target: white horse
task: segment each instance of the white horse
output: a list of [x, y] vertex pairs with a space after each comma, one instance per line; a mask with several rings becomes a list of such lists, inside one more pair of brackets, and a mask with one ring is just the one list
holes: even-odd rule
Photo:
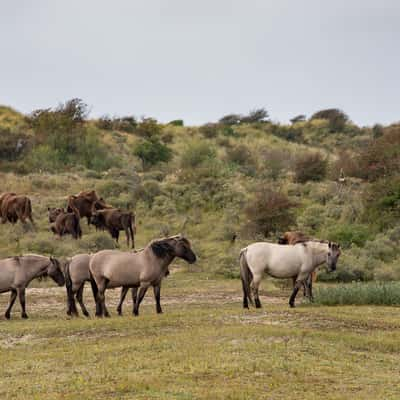
[[264, 242], [260, 242], [254, 243], [246, 247], [241, 250], [239, 259], [240, 263], [240, 269], [243, 291], [243, 307], [248, 309], [248, 299], [253, 305], [251, 290], [254, 295], [254, 301], [257, 308], [261, 307], [258, 291], [262, 276], [264, 272], [275, 278], [291, 278], [296, 280], [289, 302], [290, 306], [294, 308], [295, 298], [299, 289], [307, 279], [307, 277], [318, 267], [326, 261], [329, 273], [335, 270], [337, 261], [340, 254], [340, 245], [331, 242], [312, 240], [290, 246]]

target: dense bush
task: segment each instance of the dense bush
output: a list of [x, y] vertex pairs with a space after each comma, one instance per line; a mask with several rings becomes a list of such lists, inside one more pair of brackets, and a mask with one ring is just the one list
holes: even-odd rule
[[249, 123], [266, 122], [269, 120], [268, 111], [264, 108], [259, 108], [261, 109], [257, 109], [250, 111], [248, 115], [244, 116], [241, 117], [240, 122], [243, 123]]
[[181, 119], [176, 119], [178, 120], [173, 120], [169, 122], [168, 121], [168, 125], [178, 126], [183, 127], [184, 125], [184, 121]]
[[172, 150], [167, 146], [160, 142], [160, 140], [156, 137], [151, 137], [146, 140], [143, 140], [134, 146], [133, 150], [133, 154], [138, 157], [142, 162], [144, 170], [145, 169], [160, 162], [169, 162], [172, 158]]
[[143, 118], [137, 126], [135, 130], [135, 134], [144, 138], [150, 139], [156, 137], [160, 135], [162, 131], [162, 126], [158, 124], [157, 120], [156, 120], [152, 118]]
[[250, 150], [246, 145], [241, 144], [227, 148], [226, 153], [226, 160], [230, 163], [237, 165], [242, 172], [248, 175], [254, 175], [256, 171], [257, 165], [257, 161], [254, 154]]
[[367, 240], [371, 239], [372, 235], [371, 229], [368, 226], [359, 224], [345, 224], [341, 224], [335, 225], [328, 231], [328, 235], [327, 239], [340, 243], [341, 247], [345, 249], [349, 248], [353, 245], [360, 247], [364, 246]]
[[320, 181], [325, 178], [327, 169], [327, 159], [323, 157], [321, 153], [316, 152], [314, 153], [310, 153], [304, 154], [298, 157], [295, 163], [295, 181], [299, 183], [304, 183], [308, 181]]
[[194, 140], [187, 145], [183, 152], [181, 156], [181, 161], [180, 163], [182, 168], [194, 168], [200, 166], [203, 162], [208, 161], [216, 157], [216, 151], [214, 147], [204, 141], [198, 141]]
[[9, 128], [4, 128], [0, 127], [0, 160], [14, 161], [15, 160], [22, 155], [23, 152], [27, 145], [28, 138], [25, 134], [18, 132], [14, 132]]
[[137, 125], [137, 121], [136, 121], [135, 117], [131, 116], [119, 117], [111, 117], [107, 116], [100, 117], [96, 122], [96, 126], [100, 129], [107, 130], [113, 130], [122, 131], [130, 133], [134, 132]]
[[293, 211], [293, 207], [296, 205], [283, 193], [274, 191], [268, 188], [263, 187], [256, 193], [245, 209], [245, 214], [249, 222], [245, 225], [245, 230], [251, 234], [256, 234], [260, 233], [267, 237], [271, 234], [275, 234], [289, 229], [295, 222], [295, 217]]
[[344, 130], [345, 126], [349, 119], [347, 115], [342, 111], [338, 109], [333, 108], [331, 109], [327, 109], [321, 110], [313, 114], [310, 119], [312, 120], [321, 119], [325, 119], [329, 121], [329, 125], [331, 132], [340, 132]]

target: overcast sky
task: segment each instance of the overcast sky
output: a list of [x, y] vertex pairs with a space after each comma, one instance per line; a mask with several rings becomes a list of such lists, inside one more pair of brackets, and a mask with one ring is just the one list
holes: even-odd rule
[[26, 113], [38, 108], [53, 106], [70, 98], [79, 97], [90, 105], [92, 117], [105, 114], [118, 115], [152, 116], [164, 122], [178, 118], [184, 119], [186, 124], [199, 124], [216, 120], [226, 113], [245, 113], [257, 107], [265, 107], [273, 120], [285, 122], [297, 114], [309, 115], [322, 108], [335, 107], [343, 109], [356, 124], [369, 125], [377, 122], [388, 123], [400, 120], [400, 1], [393, 0], [115, 0], [2, 0], [0, 10], [0, 104], [6, 104]]

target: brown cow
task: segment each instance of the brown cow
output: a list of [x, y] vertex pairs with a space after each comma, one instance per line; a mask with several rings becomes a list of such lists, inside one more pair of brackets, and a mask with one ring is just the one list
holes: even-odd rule
[[49, 216], [49, 222], [52, 223], [51, 228], [52, 232], [60, 236], [60, 237], [67, 234], [71, 234], [74, 239], [79, 239], [82, 235], [80, 224], [80, 220], [78, 211], [75, 208], [75, 212], [65, 212], [64, 208], [48, 208]]
[[131, 239], [132, 248], [134, 248], [134, 233], [136, 233], [135, 218], [134, 213], [126, 211], [122, 211], [118, 209], [105, 209], [103, 210], [93, 210], [92, 214], [91, 223], [96, 226], [97, 229], [103, 229], [107, 230], [110, 234], [116, 241], [118, 244], [119, 235], [119, 231], [124, 230], [126, 235], [127, 243], [129, 248], [129, 240]]
[[75, 195], [71, 195], [68, 199], [67, 212], [73, 212], [74, 208], [78, 210], [81, 218], [86, 217], [89, 225], [93, 209], [98, 210], [112, 208], [112, 206], [107, 205], [103, 199], [98, 197], [96, 192], [93, 190], [89, 191], [83, 191]]
[[1, 210], [0, 208], [1, 219], [2, 225], [8, 221], [14, 224], [19, 220], [24, 224], [28, 218], [33, 225], [35, 225], [32, 216], [32, 208], [30, 199], [26, 196], [22, 195], [17, 195], [14, 193], [7, 193], [1, 196], [0, 202]]
[[[279, 237], [278, 242], [280, 244], [284, 244], [293, 245], [297, 243], [305, 242], [310, 238], [300, 231], [288, 231], [283, 234], [283, 236]], [[310, 275], [307, 279], [304, 285], [304, 296], [309, 297], [311, 301], [313, 301], [312, 288], [312, 283], [316, 281], [317, 274], [315, 269]], [[297, 278], [293, 278], [293, 286], [295, 283]]]

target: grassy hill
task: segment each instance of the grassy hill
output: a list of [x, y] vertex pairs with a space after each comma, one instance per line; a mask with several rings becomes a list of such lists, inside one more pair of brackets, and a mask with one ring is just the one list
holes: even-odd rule
[[[329, 276], [322, 272], [319, 279], [358, 280], [396, 280], [400, 278], [399, 257], [397, 248], [400, 237], [400, 225], [397, 218], [400, 207], [400, 183], [396, 176], [400, 168], [400, 125], [366, 127], [358, 127], [345, 118], [338, 123], [337, 113], [318, 114], [307, 120], [301, 118], [289, 125], [274, 123], [264, 117], [256, 121], [243, 117], [236, 119], [224, 118], [219, 122], [188, 128], [179, 120], [163, 125], [150, 118], [138, 120], [132, 117], [88, 120], [84, 102], [73, 100], [52, 109], [41, 110], [25, 116], [8, 107], [0, 106], [0, 163], [1, 191], [13, 191], [30, 196], [38, 229], [27, 226], [7, 224], [0, 226], [0, 257], [29, 251], [62, 256], [114, 247], [114, 243], [106, 233], [96, 231], [82, 220], [83, 239], [75, 242], [71, 237], [55, 238], [49, 229], [47, 207], [65, 206], [67, 196], [85, 189], [94, 189], [113, 206], [135, 210], [137, 221], [136, 247], [142, 247], [152, 238], [183, 232], [191, 239], [200, 261], [190, 269], [234, 277], [238, 274], [237, 258], [240, 248], [254, 240], [276, 240], [278, 235], [287, 229], [299, 229], [314, 237], [340, 241], [344, 249], [337, 273]], [[126, 246], [122, 236], [120, 245], [123, 250]]]

